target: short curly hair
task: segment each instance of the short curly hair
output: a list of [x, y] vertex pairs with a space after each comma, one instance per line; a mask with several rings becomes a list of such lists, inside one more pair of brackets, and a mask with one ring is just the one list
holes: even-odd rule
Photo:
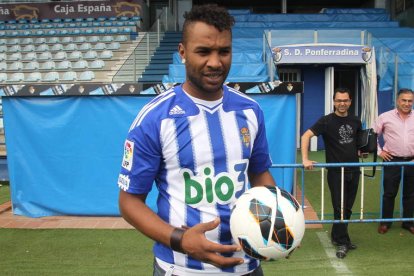
[[235, 22], [234, 17], [230, 15], [226, 9], [215, 4], [207, 4], [205, 5], [199, 5], [193, 6], [190, 12], [185, 12], [184, 15], [185, 21], [183, 25], [183, 41], [187, 40], [186, 39], [187, 31], [188, 26], [196, 22], [203, 22], [209, 25], [213, 26], [221, 32], [225, 30], [231, 31], [231, 29]]

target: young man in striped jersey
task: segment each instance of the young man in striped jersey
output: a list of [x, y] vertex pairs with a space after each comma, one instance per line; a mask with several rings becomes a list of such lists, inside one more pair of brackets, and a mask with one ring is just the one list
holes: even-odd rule
[[[232, 35], [231, 30], [234, 20], [226, 10], [215, 5], [196, 6], [184, 16], [183, 39], [178, 49], [186, 69], [186, 79], [183, 84], [169, 90], [155, 98], [141, 110], [131, 127], [125, 143], [124, 156], [118, 184], [121, 189], [119, 203], [122, 216], [139, 231], [156, 241], [154, 248], [154, 275], [263, 275], [259, 261], [246, 256], [232, 239], [229, 224], [231, 210], [236, 200], [248, 187], [248, 182], [252, 186], [274, 186], [275, 182], [268, 170], [271, 165], [265, 131], [263, 113], [255, 101], [223, 84], [230, 70], [232, 55]], [[157, 201], [158, 213], [154, 212], [145, 205], [145, 199], [155, 181], [159, 193]]]

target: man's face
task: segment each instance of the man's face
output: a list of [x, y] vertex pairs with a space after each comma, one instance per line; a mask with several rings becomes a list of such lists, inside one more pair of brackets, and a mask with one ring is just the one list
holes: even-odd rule
[[413, 105], [413, 93], [402, 93], [398, 96], [397, 101], [397, 108], [400, 113], [404, 114], [408, 114], [411, 112]]
[[334, 100], [335, 112], [339, 115], [347, 115], [348, 110], [351, 104], [351, 100], [348, 93], [336, 93], [335, 96]]
[[186, 75], [186, 81], [185, 88], [187, 92], [196, 97], [204, 99], [214, 99], [218, 96], [221, 96], [221, 88], [229, 72], [232, 58], [232, 39], [230, 30], [225, 30], [221, 32], [214, 27], [202, 22], [196, 22], [188, 26], [186, 40], [178, 46], [181, 57], [185, 59]]

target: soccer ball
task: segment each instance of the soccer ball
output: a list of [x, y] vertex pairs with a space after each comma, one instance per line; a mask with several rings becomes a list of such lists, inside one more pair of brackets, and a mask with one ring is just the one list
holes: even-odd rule
[[239, 197], [235, 205], [232, 209], [230, 220], [230, 228], [232, 236], [236, 243], [240, 245], [246, 254], [256, 259], [267, 260], [278, 259], [287, 257], [299, 246], [305, 231], [305, 222], [303, 210], [295, 198], [289, 193], [278, 187], [255, 187], [248, 190]]

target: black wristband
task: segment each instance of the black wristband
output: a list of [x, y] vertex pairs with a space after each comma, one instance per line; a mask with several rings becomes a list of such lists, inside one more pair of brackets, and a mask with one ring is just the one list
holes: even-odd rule
[[170, 239], [170, 246], [172, 250], [182, 253], [185, 253], [182, 247], [182, 239], [184, 234], [186, 230], [182, 228], [175, 228], [172, 233]]

